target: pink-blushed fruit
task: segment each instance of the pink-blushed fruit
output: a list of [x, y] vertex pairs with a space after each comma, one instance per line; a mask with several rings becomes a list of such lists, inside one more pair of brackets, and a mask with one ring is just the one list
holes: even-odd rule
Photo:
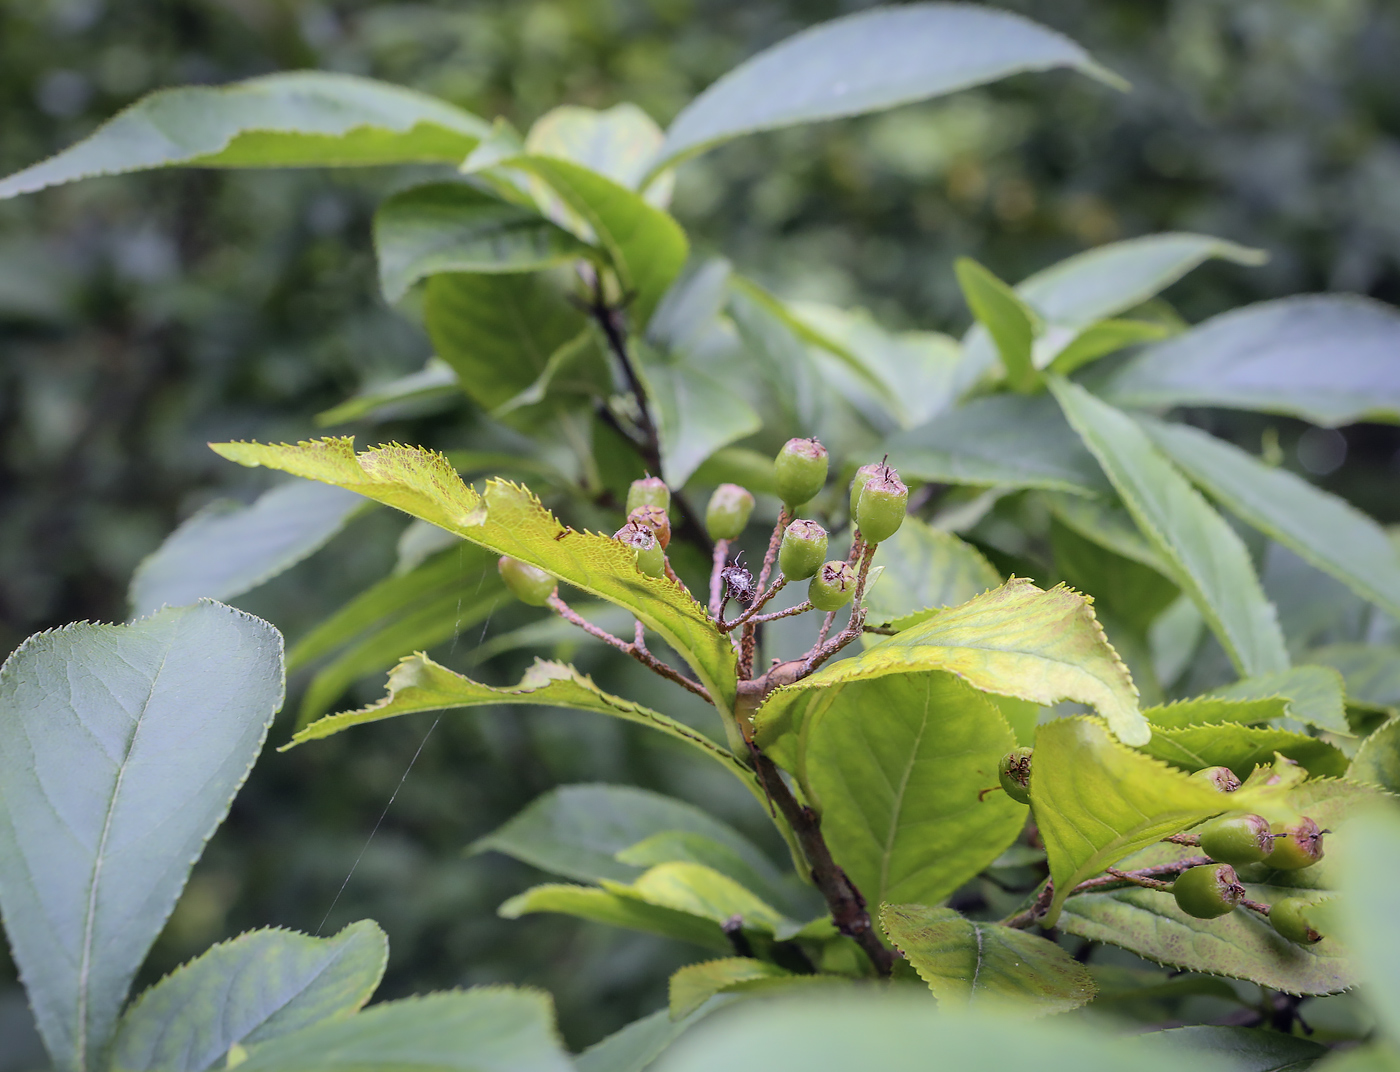
[[849, 505], [850, 517], [855, 519], [860, 494], [868, 480], [874, 475], [880, 472], [883, 467], [882, 463], [871, 463], [858, 468], [851, 485]]
[[868, 544], [878, 544], [888, 539], [898, 531], [906, 516], [909, 491], [895, 470], [883, 465], [879, 473], [871, 475], [864, 485], [857, 503], [855, 518], [861, 535]]
[[1275, 823], [1273, 827], [1275, 837], [1273, 848], [1264, 861], [1267, 866], [1280, 870], [1301, 870], [1318, 862], [1324, 856], [1323, 841], [1324, 831], [1320, 830], [1316, 822], [1308, 817], [1304, 817], [1294, 824]]
[[626, 510], [629, 515], [639, 506], [657, 506], [664, 510], [669, 509], [671, 494], [669, 488], [661, 478], [648, 476], [634, 481], [630, 485], [626, 500]]
[[740, 536], [747, 525], [755, 504], [754, 497], [746, 488], [732, 483], [718, 485], [711, 497], [706, 512], [706, 527], [711, 538], [715, 540], [733, 540]]
[[665, 564], [665, 555], [660, 543], [650, 528], [630, 522], [615, 533], [613, 537], [635, 551], [637, 568], [644, 574], [654, 577], [664, 576]]
[[668, 547], [671, 537], [671, 528], [668, 514], [663, 507], [649, 505], [643, 505], [630, 510], [628, 517], [628, 522], [651, 529], [664, 550]]
[[789, 509], [793, 511], [817, 495], [825, 485], [829, 466], [829, 456], [825, 447], [815, 438], [793, 438], [785, 444], [775, 459], [775, 474], [778, 495]]
[[1217, 791], [1227, 793], [1237, 791], [1242, 784], [1240, 780], [1229, 768], [1222, 766], [1213, 766], [1195, 772], [1189, 777], [1205, 782]]

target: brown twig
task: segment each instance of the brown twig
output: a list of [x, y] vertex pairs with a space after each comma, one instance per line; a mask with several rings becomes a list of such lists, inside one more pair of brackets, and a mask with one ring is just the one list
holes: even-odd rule
[[1197, 847], [1201, 844], [1199, 835], [1184, 833], [1178, 833], [1161, 839], [1162, 841], [1184, 846]]
[[804, 613], [814, 608], [812, 603], [808, 600], [787, 609], [756, 617], [751, 620], [753, 624], [757, 625]]
[[1132, 872], [1126, 872], [1110, 867], [1106, 869], [1106, 874], [1127, 883], [1144, 888], [1165, 892], [1170, 892], [1173, 884]]
[[1271, 912], [1271, 906], [1267, 904], [1259, 902], [1246, 898], [1242, 898], [1238, 904], [1243, 907], [1255, 912], [1267, 918]]
[[757, 625], [759, 621], [770, 619], [761, 619], [757, 617], [762, 608], [787, 584], [787, 578], [780, 573], [773, 586], [765, 592], [755, 598], [752, 604], [737, 617], [727, 622], [721, 621], [717, 623], [721, 631], [726, 633], [752, 622]]
[[867, 580], [876, 545], [866, 545], [861, 558], [861, 564], [853, 599], [851, 616], [845, 629], [832, 640], [819, 644], [804, 660], [800, 677], [807, 677], [834, 655], [860, 636], [863, 629], [866, 611], [862, 603]]
[[817, 638], [814, 648], [820, 648], [825, 642], [836, 615], [836, 611], [830, 611], [825, 617]]
[[[780, 511], [771, 536], [756, 586], [756, 603], [761, 601], [765, 593], [765, 588], [777, 555], [783, 534], [789, 519], [788, 509], [784, 505]], [[746, 624], [742, 633], [740, 660], [740, 677], [747, 680], [753, 677], [753, 664], [756, 639], [755, 625]]]
[[819, 817], [809, 808], [799, 803], [770, 758], [755, 749], [753, 756], [758, 779], [796, 835], [811, 870], [812, 880], [827, 902], [832, 919], [838, 931], [853, 938], [865, 953], [881, 977], [888, 977], [893, 969], [895, 954], [881, 940], [876, 932], [863, 896], [843, 870], [835, 862], [821, 833]]
[[[1208, 856], [1194, 856], [1129, 872], [1108, 868], [1106, 874], [1080, 883], [1071, 890], [1070, 896], [1116, 888], [1126, 885], [1144, 885], [1160, 876], [1175, 875], [1192, 867], [1212, 862]], [[1001, 921], [1005, 925], [1017, 928], [1025, 928], [1044, 916], [1053, 898], [1053, 882], [1048, 880], [1029, 909]]]
[[632, 643], [626, 642], [581, 617], [555, 593], [549, 597], [548, 605], [563, 618], [601, 641], [634, 658], [659, 675], [677, 684], [712, 704], [713, 700], [704, 686], [692, 680], [652, 655], [645, 646], [641, 622], [636, 623], [636, 640]]

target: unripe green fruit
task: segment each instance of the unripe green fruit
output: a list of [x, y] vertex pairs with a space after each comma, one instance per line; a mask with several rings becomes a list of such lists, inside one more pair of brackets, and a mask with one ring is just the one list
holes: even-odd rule
[[664, 576], [665, 556], [660, 543], [653, 532], [647, 527], [630, 522], [615, 533], [613, 537], [635, 551], [637, 568], [644, 574], [654, 577]]
[[1218, 791], [1226, 793], [1234, 792], [1240, 788], [1241, 781], [1229, 768], [1222, 766], [1213, 766], [1195, 772], [1189, 777], [1205, 782]]
[[882, 463], [870, 463], [858, 469], [851, 484], [849, 509], [851, 518], [855, 519], [860, 494], [870, 478], [881, 471], [883, 467]]
[[1274, 836], [1267, 820], [1256, 814], [1234, 814], [1220, 817], [1199, 828], [1200, 846], [1203, 852], [1217, 861], [1238, 867], [1263, 861], [1273, 848]]
[[1015, 749], [1001, 758], [998, 770], [1000, 784], [1009, 797], [1023, 804], [1031, 804], [1029, 787], [1033, 748], [1023, 746]]
[[857, 581], [856, 571], [845, 561], [829, 561], [818, 570], [809, 583], [808, 598], [816, 609], [827, 612], [835, 611], [852, 599]]
[[1264, 861], [1269, 866], [1279, 870], [1299, 870], [1317, 863], [1323, 856], [1323, 833], [1312, 818], [1304, 817], [1294, 824], [1274, 824], [1273, 831], [1276, 835], [1273, 848]]
[[501, 556], [498, 560], [498, 571], [509, 592], [523, 602], [532, 606], [544, 606], [557, 587], [556, 579], [545, 571], [509, 556]]
[[1288, 940], [1302, 945], [1313, 944], [1321, 940], [1323, 936], [1313, 925], [1312, 918], [1314, 903], [1302, 897], [1292, 897], [1278, 901], [1271, 906], [1269, 919], [1278, 933]]
[[800, 519], [791, 523], [784, 532], [779, 551], [779, 566], [784, 576], [789, 580], [802, 580], [812, 577], [822, 565], [828, 548], [828, 536], [826, 530], [816, 522]]
[[1209, 919], [1227, 915], [1236, 908], [1247, 891], [1239, 882], [1234, 868], [1228, 864], [1220, 863], [1193, 867], [1181, 873], [1173, 883], [1172, 892], [1179, 908], [1187, 914], [1197, 918]]
[[650, 529], [656, 537], [664, 551], [668, 546], [671, 536], [671, 528], [668, 514], [662, 506], [641, 505], [631, 510], [628, 516], [628, 522]]
[[790, 510], [795, 510], [818, 494], [824, 486], [828, 472], [829, 458], [827, 450], [815, 438], [807, 439], [796, 438], [788, 440], [775, 459], [775, 475], [778, 495]]
[[706, 529], [713, 540], [730, 540], [738, 538], [746, 527], [755, 505], [754, 497], [748, 490], [736, 484], [726, 483], [718, 486], [710, 498], [706, 513]]
[[882, 465], [881, 471], [867, 480], [858, 500], [855, 516], [861, 535], [868, 544], [878, 544], [893, 536], [901, 526], [906, 515], [909, 491], [894, 470]]
[[640, 506], [655, 506], [665, 510], [669, 508], [671, 495], [669, 488], [661, 478], [648, 476], [634, 481], [630, 485], [626, 500], [626, 510], [629, 515]]

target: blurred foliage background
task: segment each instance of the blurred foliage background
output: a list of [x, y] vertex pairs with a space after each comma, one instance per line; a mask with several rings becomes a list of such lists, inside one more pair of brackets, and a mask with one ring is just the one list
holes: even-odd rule
[[[1191, 322], [1242, 302], [1306, 291], [1345, 289], [1400, 303], [1400, 8], [1386, 0], [1007, 0], [1005, 4], [1076, 38], [1135, 86], [1123, 95], [1067, 74], [1038, 75], [881, 116], [744, 139], [681, 168], [673, 210], [702, 252], [721, 252], [780, 295], [866, 306], [888, 325], [961, 332], [969, 320], [952, 275], [952, 258], [968, 253], [1012, 281], [1073, 252], [1118, 238], [1176, 228], [1211, 233], [1269, 251], [1265, 268], [1207, 264], [1167, 294]], [[388, 309], [376, 287], [368, 224], [378, 198], [422, 174], [403, 169], [355, 172], [176, 172], [98, 180], [0, 204], [0, 643], [7, 652], [29, 633], [77, 619], [121, 620], [131, 570], [181, 520], [219, 494], [251, 499], [266, 477], [222, 463], [203, 444], [226, 438], [295, 439], [315, 434], [314, 415], [359, 389], [419, 368], [430, 350], [410, 311]], [[578, 1046], [661, 1004], [665, 974], [691, 956], [676, 945], [549, 916], [502, 923], [493, 910], [531, 878], [522, 864], [461, 851], [552, 785], [580, 781], [627, 781], [707, 804], [760, 838], [768, 835], [756, 805], [640, 731], [569, 712], [489, 712], [373, 727], [286, 755], [266, 754], [195, 875], [149, 965], [154, 975], [247, 926], [274, 924], [313, 930], [372, 915], [389, 930], [393, 954], [382, 996], [496, 980], [539, 984], [557, 995], [565, 1035]], [[808, 24], [869, 5], [818, 0], [450, 0], [434, 3], [289, 0], [0, 0], [0, 173], [9, 173], [69, 144], [148, 90], [304, 67], [356, 72], [408, 84], [523, 128], [554, 105], [636, 102], [664, 125], [698, 91], [744, 57]], [[1285, 420], [1231, 416], [1236, 440], [1277, 436], [1285, 459], [1388, 523], [1400, 520], [1400, 436], [1378, 425], [1323, 432]], [[391, 569], [402, 521], [381, 510], [356, 521], [321, 554], [237, 604], [272, 619], [291, 638]], [[409, 438], [443, 448], [466, 441], [476, 417], [466, 403], [447, 415], [368, 429], [369, 439]], [[605, 687], [675, 709], [654, 678], [586, 651], [578, 657]], [[0, 960], [0, 1069], [25, 1064], [15, 1032], [23, 1011], [10, 966]], [[532, 619], [506, 607], [450, 646], [461, 666], [480, 642]], [[475, 669], [490, 681], [515, 679], [525, 659], [507, 654]]]

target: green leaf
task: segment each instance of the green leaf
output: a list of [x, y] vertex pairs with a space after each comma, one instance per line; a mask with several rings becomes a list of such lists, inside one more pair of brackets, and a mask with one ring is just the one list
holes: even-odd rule
[[1341, 643], [1314, 649], [1305, 655], [1309, 662], [1333, 668], [1344, 677], [1347, 703], [1374, 709], [1389, 710], [1400, 709], [1400, 660], [1393, 646], [1352, 643]]
[[1235, 1063], [1237, 1072], [1302, 1072], [1329, 1053], [1328, 1048], [1316, 1042], [1271, 1030], [1201, 1025], [1148, 1032], [1137, 1037], [1143, 1048], [1190, 1063], [1200, 1056], [1226, 1056]]
[[997, 784], [997, 762], [1016, 745], [1013, 733], [991, 701], [951, 674], [907, 672], [853, 679], [817, 692], [805, 719], [799, 775], [811, 801], [821, 814], [823, 833], [834, 857], [869, 902], [938, 903], [996, 859], [1024, 826], [1025, 808], [1000, 792], [979, 800], [979, 792]]
[[[664, 140], [664, 134], [654, 120], [634, 104], [624, 102], [606, 110], [567, 105], [554, 108], [535, 122], [525, 139], [524, 148], [529, 154], [565, 159], [581, 165], [630, 190], [638, 190], [647, 171], [647, 166]], [[664, 209], [668, 183], [654, 183], [647, 199]]]
[[573, 235], [535, 212], [462, 183], [436, 183], [406, 189], [384, 200], [374, 215], [374, 240], [382, 290], [387, 301], [394, 303], [419, 279], [443, 272], [482, 273], [515, 273], [542, 270], [589, 254], [589, 247]]
[[1279, 811], [1278, 790], [1242, 788], [1228, 798], [1184, 773], [1115, 741], [1100, 719], [1075, 717], [1056, 720], [1038, 727], [1031, 785], [1032, 806], [1047, 855], [1056, 892], [1043, 926], [1054, 926], [1061, 905], [1074, 886], [1144, 847], [1225, 810], [1252, 809], [1270, 818]]
[[1298, 762], [1314, 777], [1341, 777], [1347, 774], [1348, 762], [1346, 755], [1334, 745], [1308, 735], [1270, 727], [1248, 726], [1231, 723], [1155, 729], [1152, 738], [1142, 751], [1190, 773], [1211, 766], [1226, 766], [1243, 779], [1256, 767], [1272, 764], [1276, 752]]
[[760, 710], [756, 722], [758, 743], [767, 750], [780, 736], [800, 729], [804, 708], [826, 702], [821, 694], [834, 687], [889, 675], [932, 670], [950, 671], [981, 691], [1052, 705], [1066, 699], [1095, 706], [1124, 741], [1145, 744], [1151, 730], [1138, 710], [1136, 691], [1123, 665], [1105, 639], [1087, 599], [1061, 586], [1046, 593], [1022, 577], [875, 644], [858, 656], [833, 663], [795, 685], [776, 690]]
[[682, 723], [633, 702], [602, 691], [586, 676], [566, 665], [537, 659], [515, 687], [486, 686], [460, 675], [419, 653], [403, 658], [389, 675], [387, 696], [366, 708], [329, 715], [298, 731], [282, 750], [332, 735], [355, 726], [424, 711], [511, 704], [563, 707], [605, 714], [656, 729], [724, 766], [760, 795], [752, 773], [723, 748]]
[[1027, 397], [1004, 394], [981, 397], [947, 412], [922, 427], [894, 434], [885, 443], [891, 462], [905, 476], [931, 482], [1049, 489], [1083, 496], [1111, 492], [1101, 470], [1050, 399], [1043, 395]]
[[990, 82], [1016, 73], [1068, 66], [1114, 85], [1123, 84], [1068, 38], [1008, 12], [960, 4], [913, 4], [906, 7], [873, 10], [837, 19], [801, 32], [756, 55], [725, 75], [689, 104], [673, 122], [651, 168], [654, 172], [742, 134], [878, 111]]
[[1262, 592], [1247, 551], [1239, 537], [1153, 445], [1144, 431], [1129, 417], [1073, 383], [1052, 375], [1048, 382], [1069, 421], [1098, 460], [1143, 533], [1172, 568], [1172, 579], [1193, 599], [1242, 675], [1287, 670], [1288, 657], [1274, 611]]
[[337, 488], [298, 479], [274, 487], [249, 506], [227, 499], [216, 500], [181, 524], [154, 552], [143, 559], [133, 576], [128, 596], [134, 617], [144, 615], [166, 605], [183, 606], [200, 598], [227, 599], [240, 595], [276, 576], [320, 549], [366, 506], [362, 499]]
[[84, 178], [178, 165], [209, 167], [276, 167], [363, 165], [462, 160], [490, 129], [484, 121], [442, 100], [401, 87], [343, 74], [303, 71], [275, 74], [219, 87], [187, 87], [154, 92], [113, 118], [86, 139], [51, 158], [0, 181], [0, 199]]
[[30, 637], [0, 667], [0, 905], [14, 956], [50, 1056], [57, 1067], [80, 1072], [97, 1068], [132, 979], [175, 904], [189, 872], [252, 766], [283, 695], [281, 636], [267, 623], [207, 599], [191, 606], [164, 610], [127, 626], [77, 624]]
[[1102, 386], [1107, 397], [1122, 405], [1161, 408], [1182, 405], [1216, 406], [1292, 415], [1328, 427], [1364, 420], [1400, 422], [1400, 366], [1391, 358], [1400, 344], [1400, 313], [1390, 306], [1358, 296], [1328, 294], [1300, 296], [1258, 303], [1221, 314], [1180, 335], [1136, 354]]
[[695, 1014], [717, 995], [743, 993], [767, 992], [795, 987], [840, 985], [849, 987], [851, 980], [847, 977], [825, 974], [795, 974], [773, 964], [748, 957], [732, 957], [685, 966], [672, 975], [669, 986], [669, 1014], [671, 1019], [683, 1021]]
[[1001, 584], [1003, 579], [979, 551], [953, 535], [934, 528], [917, 517], [909, 516], [894, 536], [879, 544], [874, 563], [885, 568], [880, 580], [868, 589], [865, 601], [870, 624], [887, 624], [898, 630], [906, 628], [930, 616], [930, 611], [961, 604]]
[[1172, 729], [1229, 723], [1248, 725], [1268, 722], [1289, 714], [1289, 700], [1281, 695], [1254, 699], [1221, 699], [1207, 695], [1147, 708], [1142, 711], [1154, 728]]
[[1400, 1072], [1400, 1049], [1383, 1043], [1357, 1046], [1346, 1050], [1335, 1051], [1323, 1062], [1315, 1066], [1318, 1072]]
[[705, 1017], [736, 1000], [735, 996], [721, 995], [713, 998], [685, 1017], [678, 1020], [672, 1018], [669, 1008], [663, 1008], [630, 1024], [590, 1047], [575, 1058], [577, 1072], [645, 1072], [660, 1055], [684, 1033]]
[[705, 834], [672, 830], [652, 834], [616, 853], [616, 860], [637, 869], [644, 869], [666, 863], [692, 863], [704, 866], [735, 881], [769, 903], [786, 908], [786, 902], [794, 900], [783, 886], [783, 877], [767, 858], [736, 833], [733, 840], [720, 840]]
[[1351, 780], [1375, 785], [1391, 793], [1400, 795], [1400, 719], [1393, 718], [1376, 730], [1363, 741], [1353, 760], [1347, 776]]
[[656, 907], [710, 920], [720, 926], [737, 916], [741, 918], [744, 928], [788, 938], [803, 929], [735, 881], [704, 865], [685, 862], [671, 862], [651, 867], [629, 885], [602, 879], [603, 889], [620, 897], [637, 900]]
[[327, 427], [359, 420], [374, 423], [410, 416], [420, 416], [450, 407], [453, 402], [460, 402], [463, 393], [455, 369], [435, 356], [429, 359], [422, 370], [364, 389], [337, 405], [316, 415], [316, 427]]
[[1233, 513], [1394, 616], [1400, 617], [1400, 551], [1378, 523], [1345, 501], [1318, 488], [1289, 471], [1269, 465], [1207, 433], [1184, 425], [1144, 420], [1144, 426], [1157, 445], [1200, 486]]
[[1205, 698], [1246, 701], [1282, 698], [1286, 703], [1285, 714], [1299, 721], [1335, 733], [1350, 735], [1343, 704], [1343, 683], [1335, 671], [1321, 666], [1300, 666], [1283, 672], [1253, 676], [1213, 690]]
[[464, 485], [445, 457], [426, 450], [393, 445], [355, 454], [352, 440], [342, 437], [297, 445], [217, 444], [212, 448], [228, 459], [250, 466], [263, 465], [349, 488], [444, 528], [493, 551], [526, 561], [593, 595], [627, 608], [649, 629], [657, 633], [693, 667], [722, 713], [731, 710], [737, 687], [735, 659], [730, 642], [715, 629], [704, 609], [686, 591], [667, 579], [650, 577], [637, 570], [631, 551], [615, 540], [600, 534], [573, 531], [559, 523], [526, 488], [500, 481], [490, 481], [483, 495]]
[[[1170, 577], [1173, 571], [1171, 566], [1141, 532], [1132, 516], [1112, 492], [1108, 489], [1104, 497], [1046, 491], [1037, 495], [1048, 507], [1056, 520], [1080, 535], [1121, 556], [1148, 567], [1165, 577]], [[1097, 464], [1086, 451], [1086, 456], [1097, 469]]]
[[1032, 1017], [1074, 1010], [1093, 999], [1096, 989], [1088, 969], [1051, 941], [1028, 932], [996, 924], [971, 920], [948, 908], [883, 904], [880, 913], [881, 924], [897, 949], [911, 963], [942, 1006], [952, 1007], [992, 1005]]
[[1050, 529], [1050, 539], [1056, 568], [1064, 582], [1094, 598], [1096, 608], [1107, 611], [1110, 616], [1144, 638], [1154, 620], [1179, 597], [1179, 589], [1160, 572], [1126, 556], [1118, 554], [1085, 537], [1076, 529], [1053, 520]]
[[248, 1072], [285, 1072], [289, 1070], [386, 1070], [413, 1069], [417, 1072], [570, 1072], [572, 1065], [556, 1036], [552, 1001], [546, 993], [507, 987], [479, 987], [464, 991], [449, 991], [374, 1005], [349, 1019], [319, 1024], [250, 1049], [247, 1059], [238, 1066]]
[[1339, 935], [1354, 957], [1357, 973], [1367, 985], [1367, 1003], [1392, 1045], [1400, 1044], [1400, 921], [1396, 920], [1395, 895], [1400, 885], [1400, 823], [1392, 810], [1375, 810], [1357, 817], [1348, 825], [1337, 871], [1337, 887], [1346, 901], [1346, 911], [1338, 914]]
[[955, 272], [967, 304], [978, 321], [994, 341], [1009, 384], [1016, 391], [1024, 394], [1034, 392], [1040, 385], [1041, 379], [1032, 360], [1032, 348], [1043, 326], [1037, 315], [1020, 299], [1012, 288], [974, 260], [962, 256], [955, 263]]
[[[546, 275], [523, 273], [493, 274], [444, 273], [431, 276], [425, 289], [424, 322], [438, 355], [456, 372], [459, 385], [474, 402], [491, 411], [513, 400], [543, 376], [553, 356], [567, 348], [588, 329], [583, 315], [567, 302], [555, 281]], [[593, 380], [585, 373], [581, 377], [584, 387]], [[598, 379], [598, 390], [603, 391], [603, 380]]]
[[216, 945], [145, 992], [122, 1017], [109, 1062], [115, 1072], [203, 1072], [222, 1062], [234, 1044], [248, 1046], [297, 1031], [324, 1020], [342, 1020], [362, 1008], [380, 982], [388, 956], [387, 937], [373, 921], [353, 923], [333, 937], [323, 939], [284, 930], [257, 930]]
[[1101, 321], [1087, 328], [1055, 356], [1048, 368], [1056, 373], [1067, 376], [1092, 361], [1130, 346], [1159, 341], [1177, 333], [1173, 326], [1161, 322], [1130, 319], [1110, 319]]
[[775, 869], [762, 853], [737, 831], [690, 804], [640, 788], [612, 785], [576, 785], [556, 788], [540, 797], [501, 827], [471, 844], [469, 852], [499, 851], [540, 869], [571, 879], [594, 882], [604, 879], [627, 882], [639, 877], [648, 866], [663, 861], [652, 859], [628, 859], [625, 850], [647, 844], [652, 838], [666, 835], [698, 837], [727, 851], [750, 870], [775, 875]]
[[731, 952], [732, 946], [718, 922], [686, 911], [655, 905], [643, 899], [606, 889], [562, 884], [535, 886], [500, 905], [498, 914], [507, 920], [539, 912], [563, 914], [586, 920], [663, 936], [719, 952]]
[[[850, 1072], [857, 1069], [885, 1072], [926, 1072], [931, 1066], [969, 1072], [1004, 1072], [1008, 1069], [1032, 1069], [1036, 1072], [1106, 1072], [1125, 1068], [1138, 1072], [1180, 1072], [1181, 1059], [1147, 1050], [1135, 1039], [1125, 1039], [1083, 1023], [1063, 1024], [1034, 1022], [1023, 1015], [991, 1015], [970, 1010], [951, 1016], [942, 1013], [924, 996], [898, 990], [887, 993], [802, 994], [746, 1003], [691, 1032], [661, 1058], [654, 1072], [772, 1072], [776, 1069], [800, 1069], [804, 1072]], [[1191, 1062], [1194, 1072], [1234, 1072], [1229, 1061], [1202, 1055]]]
[[[1105, 320], [1142, 304], [1207, 260], [1217, 256], [1239, 264], [1256, 265], [1264, 261], [1264, 254], [1218, 238], [1192, 233], [1163, 233], [1107, 244], [1071, 257], [1030, 276], [1015, 287], [1015, 293], [1043, 323], [1044, 329], [1034, 346], [1033, 366], [1039, 370], [1055, 365], [1055, 371], [1066, 374], [1108, 347], [1163, 333], [1163, 325]], [[989, 365], [995, 353], [986, 332], [975, 327], [964, 340], [969, 367], [979, 370]]]

